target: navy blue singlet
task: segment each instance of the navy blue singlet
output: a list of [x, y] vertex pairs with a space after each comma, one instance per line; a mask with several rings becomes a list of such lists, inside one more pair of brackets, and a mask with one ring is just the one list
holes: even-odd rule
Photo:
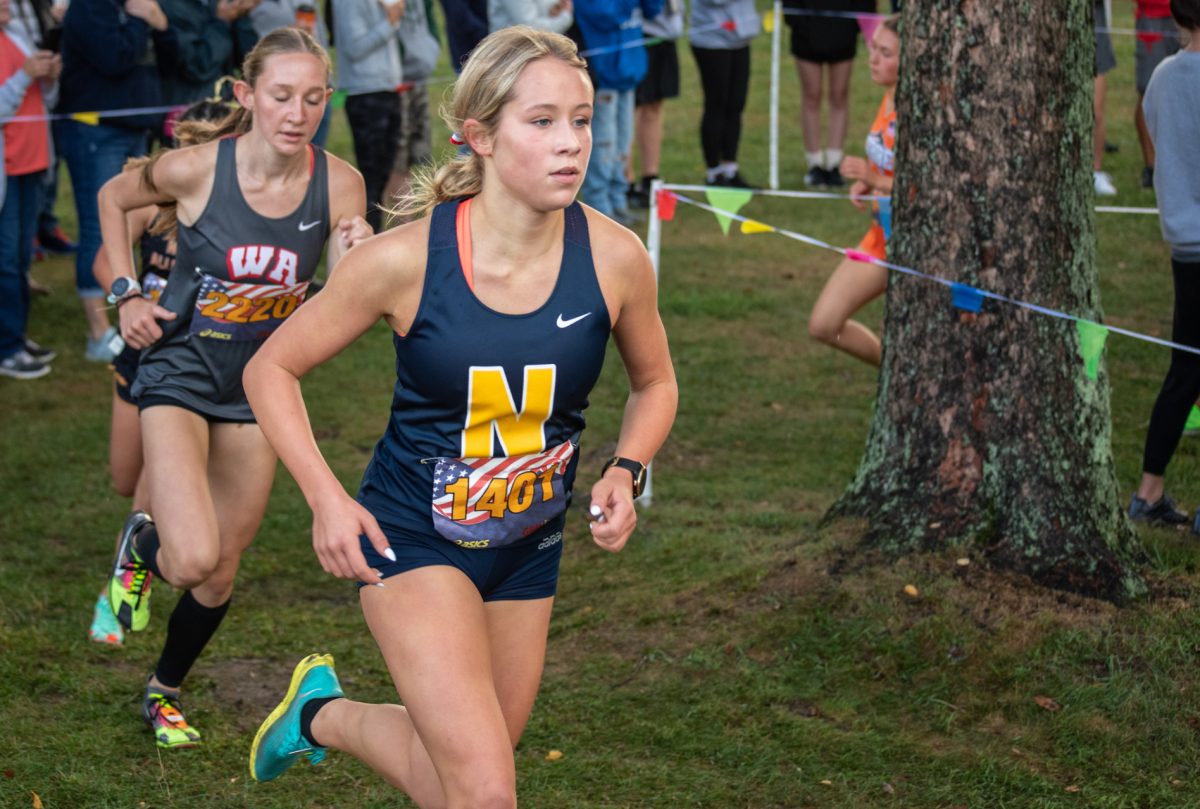
[[534, 312], [516, 315], [498, 313], [481, 303], [469, 286], [461, 263], [456, 218], [461, 199], [438, 205], [432, 213], [424, 285], [418, 311], [406, 336], [395, 335], [397, 380], [389, 424], [365, 472], [358, 498], [388, 529], [447, 540], [465, 548], [494, 548], [532, 543], [561, 530], [574, 478], [578, 438], [585, 425], [583, 413], [602, 366], [611, 324], [593, 264], [585, 215], [578, 202], [566, 208], [562, 263], [549, 299]]

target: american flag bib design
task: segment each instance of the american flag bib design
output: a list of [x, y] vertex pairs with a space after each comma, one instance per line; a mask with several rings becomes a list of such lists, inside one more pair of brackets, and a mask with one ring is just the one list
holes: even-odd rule
[[309, 282], [305, 281], [294, 285], [254, 284], [222, 280], [201, 271], [201, 283], [189, 331], [196, 336], [226, 341], [262, 341], [269, 337], [295, 310], [303, 302]]
[[576, 448], [569, 440], [552, 449], [534, 454], [480, 458], [435, 458], [432, 492], [432, 514], [434, 526], [442, 537], [464, 548], [495, 548], [513, 544], [532, 534], [563, 513], [566, 507], [564, 474]]

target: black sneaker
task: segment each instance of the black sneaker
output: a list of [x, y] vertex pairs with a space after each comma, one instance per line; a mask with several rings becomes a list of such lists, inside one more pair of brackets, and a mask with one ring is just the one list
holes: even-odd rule
[[36, 359], [22, 349], [12, 355], [0, 361], [0, 376], [6, 376], [14, 379], [27, 380], [39, 378], [51, 372], [49, 365]]
[[1164, 493], [1162, 497], [1152, 505], [1136, 495], [1132, 496], [1128, 511], [1129, 518], [1133, 521], [1155, 526], [1168, 527], [1173, 527], [1185, 525], [1191, 521], [1187, 513], [1178, 509], [1172, 499]]
[[841, 174], [839, 169], [835, 167], [835, 168], [825, 170], [827, 185], [832, 188], [841, 188], [846, 185], [845, 181]]
[[824, 168], [820, 167], [813, 167], [808, 170], [804, 177], [804, 184], [808, 187], [827, 187], [828, 183], [828, 174]]
[[723, 185], [728, 187], [748, 189], [756, 187], [749, 184], [740, 174], [741, 173], [735, 171], [733, 175], [723, 177]]
[[25, 352], [34, 359], [42, 363], [48, 363], [54, 360], [57, 355], [54, 350], [43, 346], [31, 340], [25, 339]]
[[1144, 167], [1141, 175], [1140, 184], [1142, 188], [1147, 189], [1153, 188], [1154, 168], [1149, 166]]
[[728, 186], [728, 179], [722, 174], [720, 174], [711, 180], [706, 177], [703, 183], [703, 185], [710, 187], [723, 187]]
[[649, 208], [649, 186], [641, 182], [630, 183], [626, 196], [629, 207], [633, 209], [637, 209], [641, 210]]

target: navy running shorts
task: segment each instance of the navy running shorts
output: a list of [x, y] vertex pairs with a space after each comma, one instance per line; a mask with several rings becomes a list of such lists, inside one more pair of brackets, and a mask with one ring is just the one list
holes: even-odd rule
[[474, 583], [484, 602], [506, 600], [528, 600], [553, 597], [556, 593], [563, 534], [562, 525], [539, 541], [490, 549], [466, 549], [439, 537], [424, 537], [380, 521], [379, 524], [396, 556], [396, 562], [391, 562], [377, 553], [364, 533], [359, 539], [367, 563], [386, 578], [421, 567], [437, 565], [449, 566], [460, 570]]

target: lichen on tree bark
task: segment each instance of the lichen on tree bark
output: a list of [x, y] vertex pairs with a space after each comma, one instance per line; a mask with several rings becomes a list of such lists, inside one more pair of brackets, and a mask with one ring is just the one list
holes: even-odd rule
[[[955, 310], [943, 286], [893, 273], [887, 296], [883, 362], [874, 417], [860, 470], [829, 516], [864, 516], [870, 524], [864, 542], [901, 554], [959, 543], [976, 546], [994, 565], [1027, 574], [1041, 583], [1122, 601], [1146, 590], [1136, 568], [1143, 554], [1123, 514], [1112, 458], [1108, 379], [1102, 367], [1098, 380], [1086, 378], [1073, 323], [989, 300], [978, 315]], [[1100, 319], [1091, 186], [1093, 31], [1092, 0], [1047, 0], [1040, 2], [910, 0], [904, 6], [893, 225], [890, 260], [937, 276], [1086, 317]]]

